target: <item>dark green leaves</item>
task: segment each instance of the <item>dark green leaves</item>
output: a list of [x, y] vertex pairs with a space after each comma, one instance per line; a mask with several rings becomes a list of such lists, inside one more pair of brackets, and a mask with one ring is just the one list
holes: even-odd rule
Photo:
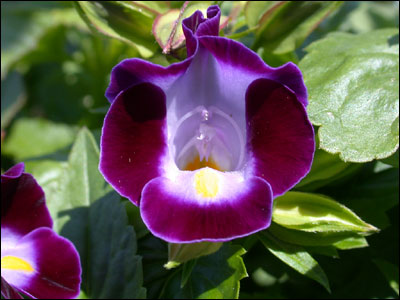
[[377, 259], [373, 261], [378, 267], [382, 273], [383, 273], [392, 289], [396, 292], [397, 295], [399, 295], [399, 268], [392, 264], [382, 259]]
[[279, 240], [270, 234], [266, 231], [262, 231], [257, 235], [266, 248], [274, 255], [300, 273], [318, 282], [322, 285], [330, 292], [329, 282], [324, 272], [318, 264], [307, 251], [305, 251], [302, 247], [288, 244]]
[[67, 162], [59, 161], [46, 161], [39, 165], [30, 163], [27, 166], [45, 190], [47, 204], [53, 218], [55, 230], [72, 241], [80, 254], [83, 269], [82, 280], [82, 288], [87, 296], [91, 298], [145, 298], [145, 290], [142, 286], [142, 272], [141, 257], [135, 255], [137, 249], [135, 233], [132, 226], [128, 226], [128, 220], [124, 206], [120, 201], [119, 197], [104, 180], [103, 176], [98, 172], [99, 151], [94, 139], [87, 129], [82, 129], [79, 133], [71, 151]]
[[239, 280], [247, 276], [246, 270], [241, 256], [245, 253], [244, 249], [236, 245], [224, 244], [220, 250], [213, 254], [199, 258], [191, 271], [189, 279], [187, 279], [183, 288], [181, 286], [182, 275], [180, 269], [171, 275], [167, 281], [162, 293], [162, 298], [177, 299], [185, 298], [190, 299], [237, 299], [239, 295]]
[[1, 81], [1, 130], [5, 127], [10, 123], [12, 119], [22, 107], [26, 101], [26, 95], [24, 91], [24, 86], [21, 74], [16, 71], [9, 73], [5, 79]]
[[305, 49], [308, 53], [300, 63], [300, 67], [304, 74], [305, 82], [309, 92], [309, 104], [308, 108], [309, 116], [313, 124], [320, 126], [318, 133], [321, 148], [331, 153], [338, 153], [343, 161], [364, 162], [387, 157], [395, 152], [399, 144], [399, 121], [398, 117], [399, 105], [398, 93], [399, 87], [399, 47], [394, 36], [399, 33], [397, 29], [382, 29], [358, 35], [354, 35], [346, 33], [332, 33], [327, 37], [312, 44]]

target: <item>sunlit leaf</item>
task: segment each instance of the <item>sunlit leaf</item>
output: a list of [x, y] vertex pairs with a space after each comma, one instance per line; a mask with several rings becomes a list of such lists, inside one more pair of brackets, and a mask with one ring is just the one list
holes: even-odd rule
[[309, 92], [309, 100], [308, 113], [313, 124], [320, 126], [318, 133], [321, 148], [331, 153], [338, 153], [343, 161], [362, 162], [385, 158], [391, 155], [398, 149], [399, 141], [399, 121], [398, 117], [399, 109], [399, 46], [393, 40], [394, 36], [399, 33], [397, 29], [383, 29], [358, 35], [343, 33], [333, 33], [307, 47], [308, 54], [303, 58], [299, 65], [304, 74], [305, 82]]
[[25, 159], [30, 158], [48, 155], [58, 150], [62, 150], [71, 145], [77, 132], [77, 128], [63, 124], [54, 123], [45, 119], [37, 118], [20, 118], [15, 122], [4, 143], [3, 153], [13, 156], [16, 160], [21, 161]]
[[275, 199], [274, 204], [273, 216], [272, 217], [273, 221], [285, 227], [310, 232], [359, 232], [364, 234], [368, 234], [378, 231], [375, 227], [362, 221], [355, 213], [341, 204], [325, 196], [316, 194], [296, 192], [288, 192], [285, 194]]
[[270, 232], [275, 236], [281, 240], [289, 243], [304, 246], [331, 246], [343, 250], [356, 248], [360, 248], [368, 246], [368, 244], [365, 237], [352, 233], [334, 232], [306, 232], [299, 230], [288, 229], [273, 222], [268, 230]]

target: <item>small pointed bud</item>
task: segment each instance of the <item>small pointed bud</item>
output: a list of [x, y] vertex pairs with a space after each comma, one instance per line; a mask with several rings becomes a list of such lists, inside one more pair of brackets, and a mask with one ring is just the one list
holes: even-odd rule
[[211, 254], [219, 250], [223, 243], [221, 242], [198, 242], [200, 243], [182, 244], [169, 243], [168, 248], [169, 252], [168, 257], [168, 262], [163, 266], [168, 269], [174, 268], [180, 265], [180, 264], [199, 257]]

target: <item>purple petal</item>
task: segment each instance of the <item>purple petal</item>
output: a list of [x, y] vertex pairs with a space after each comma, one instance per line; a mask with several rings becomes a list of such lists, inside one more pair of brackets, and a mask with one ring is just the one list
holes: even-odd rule
[[[236, 238], [245, 236], [266, 228], [270, 225], [272, 209], [272, 196], [269, 184], [260, 178], [252, 177], [245, 180], [241, 174], [237, 172], [224, 173], [207, 168], [192, 172], [181, 172], [173, 180], [163, 177], [156, 178], [149, 182], [143, 190], [141, 204], [141, 212], [143, 220], [154, 235], [171, 243], [188, 243], [204, 241], [226, 241]], [[198, 172], [204, 172], [205, 169], [218, 175], [217, 184], [214, 178], [206, 178], [205, 183], [211, 185], [211, 191], [209, 195], [199, 193], [195, 177]]]
[[18, 164], [6, 172], [1, 176], [2, 212], [1, 224], [2, 234], [2, 241], [6, 238], [15, 238], [26, 234], [39, 227], [52, 227], [52, 221], [48, 210], [45, 203], [45, 196], [43, 191], [31, 174], [23, 173], [24, 164]]
[[147, 82], [151, 82], [165, 90], [176, 80], [176, 78], [183, 74], [190, 63], [190, 59], [179, 63], [173, 64], [167, 68], [139, 59], [128, 59], [124, 60], [114, 67], [111, 73], [111, 77], [110, 84], [106, 91], [106, 96], [110, 102], [113, 102], [120, 92], [140, 83]]
[[186, 40], [187, 55], [189, 57], [195, 53], [197, 48], [197, 37], [204, 36], [218, 36], [219, 32], [220, 14], [221, 16], [219, 7], [214, 5], [209, 7], [207, 11], [207, 19], [205, 19], [200, 11], [197, 11], [187, 18], [182, 21], [182, 27]]
[[299, 182], [309, 171], [312, 163], [315, 145], [313, 127], [308, 119], [304, 106], [297, 100], [296, 95], [280, 83], [266, 79], [258, 79], [251, 84], [246, 93], [246, 115], [248, 127], [247, 138], [247, 147], [251, 157], [251, 163], [253, 170], [252, 175], [265, 179], [271, 186], [275, 197], [282, 194]]
[[65, 238], [58, 236], [55, 232], [48, 228], [38, 228], [20, 239], [17, 244], [3, 247], [1, 255], [3, 260], [5, 256], [12, 256], [22, 260], [30, 265], [32, 270], [17, 270], [2, 268], [2, 276], [10, 285], [27, 294], [37, 298], [73, 298], [77, 297], [80, 291], [81, 271], [79, 256], [73, 244]]
[[2, 180], [5, 179], [14, 179], [20, 177], [24, 170], [24, 164], [25, 163], [21, 162], [12, 167], [8, 170], [2, 175]]
[[143, 83], [132, 87], [120, 94], [112, 104], [105, 118], [101, 140], [100, 165], [100, 170], [108, 182], [122, 195], [129, 198], [133, 203], [138, 204], [142, 187], [150, 180], [161, 175], [161, 168], [163, 159], [168, 152], [166, 130], [166, 113], [165, 94], [160, 88], [150, 83]]
[[[296, 94], [298, 99], [303, 105], [307, 106], [307, 91], [302, 76], [301, 72], [296, 65], [290, 62], [280, 67], [276, 68], [269, 67], [257, 54], [240, 43], [226, 38], [220, 37], [204, 36], [199, 38], [199, 43], [203, 46], [216, 58], [225, 74], [221, 74], [234, 90], [239, 90], [246, 89], [249, 84], [256, 79], [261, 78], [266, 78], [274, 80], [284, 85], [290, 89]], [[238, 86], [235, 84], [241, 84]]]

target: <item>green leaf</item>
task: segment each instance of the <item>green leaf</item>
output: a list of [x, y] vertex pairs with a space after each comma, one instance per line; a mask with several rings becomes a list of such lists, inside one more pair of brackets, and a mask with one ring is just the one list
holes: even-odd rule
[[[256, 39], [252, 48], [255, 49], [261, 46], [268, 52], [275, 54], [283, 54], [293, 51], [301, 45], [306, 38], [326, 17], [339, 8], [342, 2], [338, 1], [295, 1], [253, 2], [249, 1], [246, 10], [247, 22], [255, 16], [259, 21], [259, 29], [256, 34]], [[261, 12], [265, 11], [262, 16], [256, 16]], [[250, 26], [254, 21], [250, 21]]]
[[[105, 181], [103, 177], [98, 170], [99, 156], [99, 152], [98, 147], [91, 133], [85, 127], [79, 131], [68, 158], [68, 161], [52, 162], [47, 162], [48, 169], [42, 167], [38, 164], [27, 163], [27, 171], [32, 173], [43, 188], [46, 195], [46, 202], [53, 219], [55, 231], [60, 232], [66, 223], [71, 219], [69, 216], [60, 214], [61, 211], [70, 210], [77, 207], [88, 207], [97, 200], [103, 197], [113, 190]], [[77, 229], [84, 225], [78, 224]]]
[[319, 265], [317, 261], [314, 260], [310, 254], [301, 247], [283, 242], [276, 238], [266, 231], [261, 231], [263, 232], [257, 233], [258, 237], [267, 249], [274, 255], [282, 261], [300, 273], [316, 281], [326, 288], [330, 292], [329, 282], [323, 270]]
[[7, 75], [5, 79], [1, 81], [1, 129], [5, 128], [11, 121], [13, 118], [24, 105], [26, 101], [26, 97], [24, 84], [22, 80], [22, 76], [17, 72], [12, 72]]
[[230, 245], [225, 243], [216, 253], [199, 258], [191, 273], [191, 275], [182, 289], [180, 288], [182, 276], [180, 268], [170, 276], [165, 284], [161, 297], [172, 299], [182, 298], [191, 299], [237, 299], [239, 295], [239, 281], [243, 278], [248, 276], [241, 256], [245, 253], [244, 249], [237, 245]]
[[151, 57], [157, 49], [153, 38], [150, 34], [153, 22], [154, 14], [148, 10], [139, 7], [122, 1], [74, 1], [75, 7], [79, 14], [90, 28], [107, 36], [118, 39], [129, 44], [137, 49], [143, 57]]
[[[86, 252], [80, 254], [89, 262], [86, 277], [86, 288], [91, 298], [109, 299], [114, 298], [130, 299], [135, 298], [145, 298], [146, 292], [142, 286], [143, 282], [142, 266], [141, 257], [136, 254], [137, 249], [135, 233], [133, 227], [126, 225], [128, 224], [124, 206], [119, 200], [119, 195], [113, 192], [98, 200], [94, 204], [90, 206], [88, 216], [88, 229], [89, 233], [87, 237], [86, 248]], [[67, 227], [61, 232], [68, 236]], [[73, 209], [69, 212], [72, 216], [75, 213]], [[71, 228], [71, 230], [76, 230], [76, 228]]]
[[304, 246], [310, 246], [314, 247], [319, 246], [332, 246], [338, 249], [344, 250], [348, 249], [359, 248], [369, 246], [365, 238], [354, 233], [340, 232], [329, 233], [321, 232], [306, 232], [298, 230], [289, 229], [272, 222], [268, 230], [272, 234], [276, 237], [283, 241], [293, 244]]
[[94, 139], [90, 132], [84, 128], [78, 134], [67, 161], [48, 161], [37, 164], [27, 164], [27, 169], [33, 174], [45, 191], [47, 205], [53, 218], [55, 230], [73, 242], [79, 252], [83, 269], [82, 280], [82, 288], [87, 296], [91, 298], [145, 298], [145, 290], [142, 286], [143, 276], [142, 272], [141, 257], [136, 255], [136, 237], [132, 226], [128, 226], [128, 220], [124, 206], [120, 201], [120, 196], [112, 190], [98, 170], [99, 158], [99, 151]]
[[45, 119], [37, 118], [19, 118], [13, 125], [9, 134], [4, 142], [4, 147], [3, 152], [8, 155], [13, 156], [16, 160], [21, 161], [29, 158], [38, 157], [50, 154], [58, 150], [62, 150], [71, 145], [74, 140], [77, 130], [75, 127], [70, 126], [63, 124], [54, 123]]
[[377, 231], [375, 227], [362, 221], [358, 216], [349, 209], [326, 196], [308, 193], [296, 192], [289, 192], [284, 195], [275, 199], [272, 220], [280, 225], [289, 228], [310, 232], [357, 232], [365, 234], [370, 234]]
[[398, 29], [382, 29], [358, 35], [346, 33], [331, 33], [325, 38], [313, 43], [306, 48], [307, 54], [301, 61], [299, 65], [304, 75], [305, 83], [309, 92], [309, 102], [308, 111], [309, 117], [313, 124], [320, 126], [318, 133], [320, 141], [320, 148], [332, 153], [338, 153], [343, 161], [364, 162], [389, 157], [398, 149], [399, 139], [398, 115], [399, 111], [399, 46], [393, 40], [394, 36], [398, 33]]
[[396, 292], [397, 295], [399, 295], [399, 270], [398, 266], [396, 266], [382, 259], [374, 259], [373, 261], [378, 267], [382, 273], [383, 273], [392, 289]]
[[343, 250], [355, 249], [356, 248], [363, 248], [369, 246], [367, 240], [364, 238], [366, 237], [358, 236], [353, 236], [355, 237], [350, 237], [337, 242], [333, 245], [338, 249]]

